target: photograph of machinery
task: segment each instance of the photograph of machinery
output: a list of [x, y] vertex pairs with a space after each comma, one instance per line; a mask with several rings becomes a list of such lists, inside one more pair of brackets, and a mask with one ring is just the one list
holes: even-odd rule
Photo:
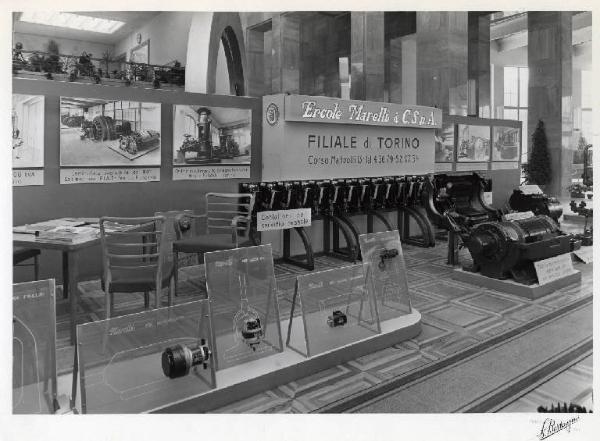
[[503, 127], [494, 126], [492, 130], [493, 136], [493, 146], [492, 161], [517, 161], [519, 158], [519, 149], [520, 145], [519, 132], [519, 128]]
[[435, 138], [435, 162], [453, 162], [454, 160], [454, 124], [443, 124], [443, 129], [436, 129]]
[[489, 126], [483, 126], [459, 124], [458, 127], [458, 152], [457, 159], [459, 162], [478, 161], [489, 161], [490, 155], [490, 130]]
[[77, 166], [160, 165], [160, 148], [161, 144], [160, 125], [160, 104], [129, 101], [114, 101], [91, 98], [83, 98], [61, 97], [60, 116], [60, 150], [61, 166]]
[[12, 94], [12, 110], [11, 114], [12, 128], [12, 152], [13, 168], [44, 167], [44, 96], [32, 95]]
[[196, 105], [174, 105], [173, 148], [173, 165], [240, 164], [248, 165], [251, 161], [251, 111], [247, 109], [208, 107]]

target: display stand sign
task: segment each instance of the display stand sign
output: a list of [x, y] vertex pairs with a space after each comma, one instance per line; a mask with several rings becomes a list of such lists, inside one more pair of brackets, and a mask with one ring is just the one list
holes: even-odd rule
[[40, 281], [21, 283], [13, 285], [13, 396], [12, 410], [14, 414], [51, 414], [58, 410], [56, 362], [56, 337], [55, 284], [54, 279]]
[[173, 167], [173, 180], [195, 180], [218, 179], [227, 179], [250, 178], [250, 166], [224, 166], [202, 166], [197, 167], [193, 166], [177, 167]]
[[534, 263], [539, 285], [542, 285], [562, 278], [573, 274], [575, 271], [572, 264], [571, 253], [567, 253], [535, 262]]
[[272, 211], [263, 211], [257, 213], [257, 231], [263, 231], [287, 229], [293, 228], [311, 226], [311, 209], [307, 208], [305, 209], [296, 209]]
[[213, 346], [218, 371], [254, 360], [273, 355], [283, 350], [277, 294], [271, 245], [262, 245], [214, 252], [204, 253], [207, 290], [211, 306], [211, 320], [214, 332]]
[[371, 269], [371, 279], [372, 289], [375, 294], [376, 304], [380, 320], [384, 321], [411, 313], [411, 309], [405, 264], [403, 256], [399, 232], [396, 230], [377, 233], [363, 234], [359, 236], [359, 241], [363, 262], [367, 262]]
[[12, 186], [35, 186], [44, 185], [44, 169], [13, 169], [13, 177]]
[[216, 381], [211, 344], [212, 339], [208, 301], [204, 299], [174, 306], [87, 323], [77, 327], [78, 364], [81, 386], [82, 413], [136, 413], [147, 412], [170, 403], [203, 393], [215, 387]]
[[288, 347], [305, 356], [310, 357], [345, 346], [378, 334], [381, 330], [373, 293], [369, 286], [369, 266], [358, 264], [298, 276], [294, 293], [286, 343]]
[[578, 250], [574, 251], [573, 253], [577, 258], [583, 262], [583, 263], [588, 264], [593, 262], [593, 246], [585, 246], [587, 247], [582, 247]]
[[503, 220], [506, 221], [510, 221], [527, 219], [533, 217], [534, 215], [532, 211], [524, 211], [526, 212], [521, 212], [507, 213], [502, 216]]
[[337, 99], [333, 98], [296, 95], [274, 95], [262, 97], [265, 111], [263, 119], [263, 180], [323, 179], [434, 173], [435, 128], [442, 128], [442, 114], [440, 109], [430, 107]]
[[160, 181], [160, 167], [152, 168], [62, 168], [60, 171], [60, 184], [66, 184], [106, 183], [143, 182]]

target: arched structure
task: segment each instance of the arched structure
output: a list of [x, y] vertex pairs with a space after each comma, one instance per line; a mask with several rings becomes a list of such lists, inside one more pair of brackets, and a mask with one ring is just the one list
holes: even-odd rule
[[188, 41], [186, 72], [186, 92], [215, 93], [216, 86], [217, 60], [220, 46], [222, 43], [226, 59], [229, 74], [230, 90], [231, 95], [245, 95], [247, 86], [244, 75], [246, 68], [245, 50], [242, 27], [239, 14], [234, 12], [198, 12], [193, 14]]

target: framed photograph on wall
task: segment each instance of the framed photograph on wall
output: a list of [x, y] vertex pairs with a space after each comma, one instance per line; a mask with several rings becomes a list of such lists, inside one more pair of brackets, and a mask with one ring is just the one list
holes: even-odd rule
[[173, 165], [251, 165], [251, 110], [238, 108], [210, 107], [199, 105], [174, 105], [173, 140]]
[[486, 162], [490, 160], [490, 126], [458, 124], [457, 162]]
[[161, 103], [155, 103], [89, 98], [61, 97], [60, 112], [60, 165], [70, 167], [135, 166], [159, 166], [161, 162]]
[[492, 133], [493, 144], [492, 153], [492, 161], [519, 161], [520, 145], [520, 128], [510, 127], [492, 126]]
[[12, 128], [12, 167], [16, 169], [31, 168], [40, 168], [44, 166], [44, 96], [36, 95], [12, 94], [12, 110], [11, 114]]
[[437, 163], [454, 162], [454, 153], [455, 149], [454, 145], [455, 131], [455, 123], [444, 123], [442, 129], [435, 129], [435, 162]]

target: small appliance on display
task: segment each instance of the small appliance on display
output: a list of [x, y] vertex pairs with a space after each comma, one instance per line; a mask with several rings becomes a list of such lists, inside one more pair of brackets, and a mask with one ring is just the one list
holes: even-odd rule
[[260, 344], [264, 335], [264, 332], [262, 327], [260, 318], [258, 317], [246, 319], [245, 318], [241, 332], [242, 337], [245, 343], [254, 351], [256, 351], [256, 346]]
[[585, 223], [583, 229], [583, 233], [577, 234], [576, 237], [582, 240], [582, 246], [589, 246], [593, 245], [593, 225], [588, 228], [588, 223], [590, 218], [593, 218], [593, 208], [588, 207], [586, 201], [580, 201], [579, 205], [575, 201], [571, 201], [570, 204], [571, 211], [585, 218]]
[[346, 325], [348, 321], [347, 315], [343, 313], [344, 312], [338, 310], [334, 310], [332, 314], [333, 315], [328, 316], [327, 320], [327, 324], [331, 327], [335, 327], [342, 326]]
[[209, 360], [212, 354], [211, 350], [206, 344], [206, 340], [201, 338], [199, 346], [191, 348], [185, 345], [176, 345], [165, 349], [162, 354], [161, 359], [163, 373], [168, 377], [172, 379], [185, 376], [189, 373], [191, 368], [198, 365], [202, 365], [204, 369], [207, 369]]
[[380, 256], [380, 261], [378, 265], [378, 266], [380, 270], [384, 270], [386, 267], [386, 260], [392, 259], [398, 256], [400, 252], [396, 249], [385, 249], [380, 252], [379, 258]]

